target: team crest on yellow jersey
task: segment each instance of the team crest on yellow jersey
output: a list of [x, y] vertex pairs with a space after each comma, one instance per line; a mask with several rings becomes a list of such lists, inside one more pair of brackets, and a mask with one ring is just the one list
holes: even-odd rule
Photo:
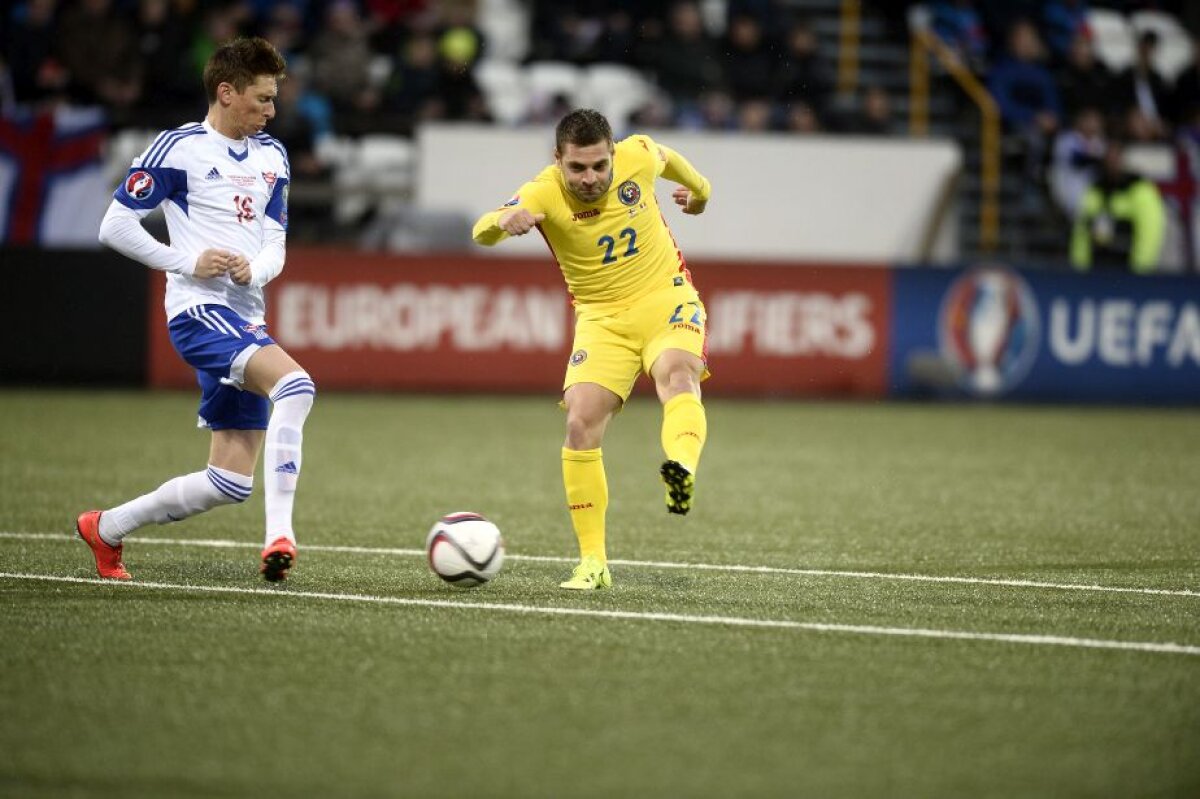
[[570, 358], [570, 364], [573, 366], [577, 366], [582, 363], [587, 359], [587, 351], [581, 348], [573, 353]]
[[621, 203], [628, 206], [632, 206], [637, 204], [641, 198], [642, 191], [636, 182], [632, 180], [627, 180], [618, 187], [617, 195]]

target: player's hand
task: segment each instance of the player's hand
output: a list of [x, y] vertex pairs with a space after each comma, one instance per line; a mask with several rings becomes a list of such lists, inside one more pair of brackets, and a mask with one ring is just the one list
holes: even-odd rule
[[685, 187], [680, 186], [675, 189], [672, 196], [677, 205], [681, 206], [682, 211], [687, 214], [696, 215], [703, 213], [707, 204], [707, 200], [700, 200], [694, 196], [692, 192]]
[[244, 286], [249, 285], [252, 279], [252, 273], [249, 260], [243, 255], [237, 254], [232, 257], [231, 264], [229, 268], [229, 274], [231, 278], [236, 284]]
[[497, 223], [499, 228], [510, 235], [517, 236], [526, 234], [545, 218], [545, 214], [540, 213], [534, 214], [523, 208], [516, 208], [501, 215]]
[[193, 276], [202, 279], [217, 278], [227, 273], [231, 266], [234, 254], [224, 250], [212, 248], [203, 251], [198, 258], [195, 265]]

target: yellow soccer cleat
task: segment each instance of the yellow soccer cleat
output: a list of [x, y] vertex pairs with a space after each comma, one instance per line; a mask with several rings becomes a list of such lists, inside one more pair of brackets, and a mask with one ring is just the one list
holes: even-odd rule
[[666, 487], [665, 500], [668, 512], [683, 515], [688, 513], [691, 508], [695, 485], [695, 478], [691, 471], [681, 464], [673, 460], [666, 460], [661, 467], [660, 472], [662, 480]]
[[575, 568], [570, 579], [560, 584], [560, 588], [572, 590], [590, 590], [608, 588], [612, 585], [611, 574], [607, 566], [594, 557], [585, 557]]

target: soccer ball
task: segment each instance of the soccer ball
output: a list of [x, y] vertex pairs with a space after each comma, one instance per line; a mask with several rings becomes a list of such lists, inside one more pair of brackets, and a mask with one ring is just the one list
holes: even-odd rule
[[426, 550], [431, 570], [448, 583], [462, 587], [470, 587], [483, 584], [495, 577], [501, 568], [505, 553], [503, 540], [497, 527], [481, 515], [470, 512], [457, 512], [446, 515], [433, 525], [426, 540]]

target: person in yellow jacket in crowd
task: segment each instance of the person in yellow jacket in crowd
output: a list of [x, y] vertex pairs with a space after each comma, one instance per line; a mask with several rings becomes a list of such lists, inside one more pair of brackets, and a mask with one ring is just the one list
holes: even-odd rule
[[1120, 142], [1110, 141], [1105, 152], [1101, 174], [1098, 179], [1085, 193], [1076, 216], [1071, 243], [1071, 260], [1076, 270], [1115, 269], [1144, 274], [1154, 272], [1159, 264], [1165, 229], [1165, 213], [1163, 200], [1157, 187], [1152, 181], [1127, 171], [1124, 166], [1124, 147]]

